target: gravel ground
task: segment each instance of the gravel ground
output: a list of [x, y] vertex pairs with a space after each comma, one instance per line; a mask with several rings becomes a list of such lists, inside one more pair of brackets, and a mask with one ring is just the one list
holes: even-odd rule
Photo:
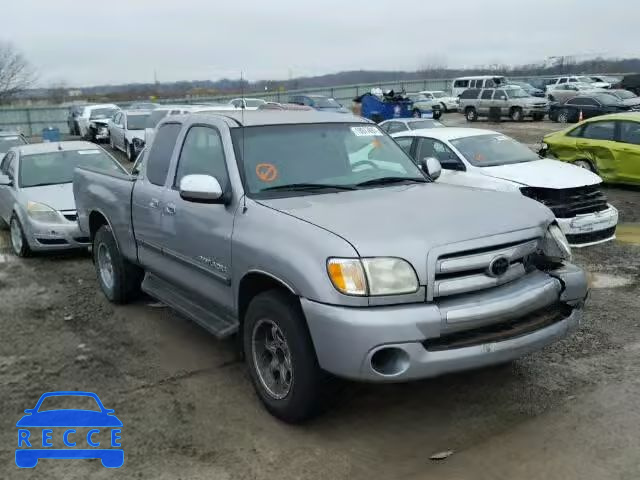
[[[98, 289], [92, 264], [87, 254], [49, 255], [23, 260], [10, 254], [6, 232], [0, 234], [0, 478], [27, 478], [280, 479], [404, 478], [429, 479], [636, 479], [640, 477], [640, 327], [640, 245], [618, 242], [576, 251], [576, 261], [591, 272], [594, 284], [582, 327], [576, 335], [508, 365], [403, 385], [348, 385], [332, 411], [308, 425], [293, 427], [277, 422], [260, 408], [242, 364], [237, 361], [231, 341], [217, 341], [192, 323], [147, 299], [120, 308], [108, 303]], [[25, 408], [32, 408], [43, 391], [82, 390], [95, 391], [123, 422], [124, 468], [107, 471], [97, 460], [42, 460], [34, 470], [18, 470], [13, 459], [17, 433], [15, 424]], [[606, 190], [625, 223], [640, 222], [640, 190], [612, 188]], [[546, 122], [503, 123], [490, 126], [532, 144], [559, 125]], [[429, 460], [432, 453], [453, 450], [445, 461]], [[460, 115], [445, 115], [446, 124], [465, 124]]]

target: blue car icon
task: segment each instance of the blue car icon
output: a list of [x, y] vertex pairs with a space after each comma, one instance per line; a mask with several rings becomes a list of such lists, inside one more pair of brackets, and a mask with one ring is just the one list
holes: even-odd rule
[[[34, 468], [40, 458], [61, 459], [100, 459], [105, 468], [120, 468], [124, 462], [124, 452], [119, 443], [122, 423], [114, 414], [114, 410], [105, 408], [96, 393], [73, 391], [45, 392], [40, 398], [34, 408], [25, 410], [26, 414], [17, 422], [18, 432], [18, 447], [15, 452], [15, 461], [17, 466], [23, 468]], [[43, 402], [50, 397], [89, 397], [94, 400], [98, 408], [94, 410], [82, 409], [49, 409], [40, 411]], [[96, 439], [101, 430], [109, 430], [111, 448], [106, 448]], [[54, 448], [53, 430], [65, 430], [61, 436], [56, 435], [56, 440], [62, 439], [64, 448]], [[32, 434], [35, 427], [42, 428], [42, 438]], [[87, 428], [91, 428], [85, 436], [78, 433], [76, 428]], [[85, 439], [88, 448], [81, 448]]]

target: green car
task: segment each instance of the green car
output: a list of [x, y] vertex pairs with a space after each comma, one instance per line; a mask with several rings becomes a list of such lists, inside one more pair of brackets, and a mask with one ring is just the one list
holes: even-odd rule
[[568, 128], [545, 136], [542, 145], [541, 155], [554, 157], [561, 161], [570, 162], [599, 174], [605, 182], [631, 184], [640, 184], [640, 113], [621, 113], [595, 117]]

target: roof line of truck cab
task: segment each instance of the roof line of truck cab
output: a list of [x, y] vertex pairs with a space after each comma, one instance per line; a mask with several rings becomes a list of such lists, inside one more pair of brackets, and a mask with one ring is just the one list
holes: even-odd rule
[[256, 111], [244, 111], [219, 113], [212, 111], [197, 112], [193, 115], [198, 115], [204, 119], [208, 117], [217, 118], [222, 117], [234, 122], [236, 124], [229, 124], [230, 128], [245, 126], [282, 125], [289, 124], [346, 123], [374, 123], [371, 121], [351, 114], [311, 111], [303, 111], [260, 110]]

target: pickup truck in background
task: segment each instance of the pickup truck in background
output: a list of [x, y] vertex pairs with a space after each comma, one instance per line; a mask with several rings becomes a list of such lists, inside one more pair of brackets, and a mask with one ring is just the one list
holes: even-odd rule
[[440, 167], [435, 158], [418, 165], [374, 123], [349, 114], [265, 110], [240, 113], [203, 113], [165, 118], [159, 125], [153, 142], [143, 152], [134, 174], [115, 174], [87, 168], [75, 169], [74, 190], [80, 228], [91, 238], [97, 275], [102, 291], [112, 302], [125, 303], [142, 289], [221, 338], [236, 334], [259, 399], [273, 415], [287, 422], [300, 422], [314, 415], [331, 395], [334, 376], [369, 382], [401, 382], [510, 361], [560, 339], [579, 325], [587, 292], [585, 272], [571, 263], [571, 251], [550, 210], [536, 201], [508, 194], [437, 183]]

